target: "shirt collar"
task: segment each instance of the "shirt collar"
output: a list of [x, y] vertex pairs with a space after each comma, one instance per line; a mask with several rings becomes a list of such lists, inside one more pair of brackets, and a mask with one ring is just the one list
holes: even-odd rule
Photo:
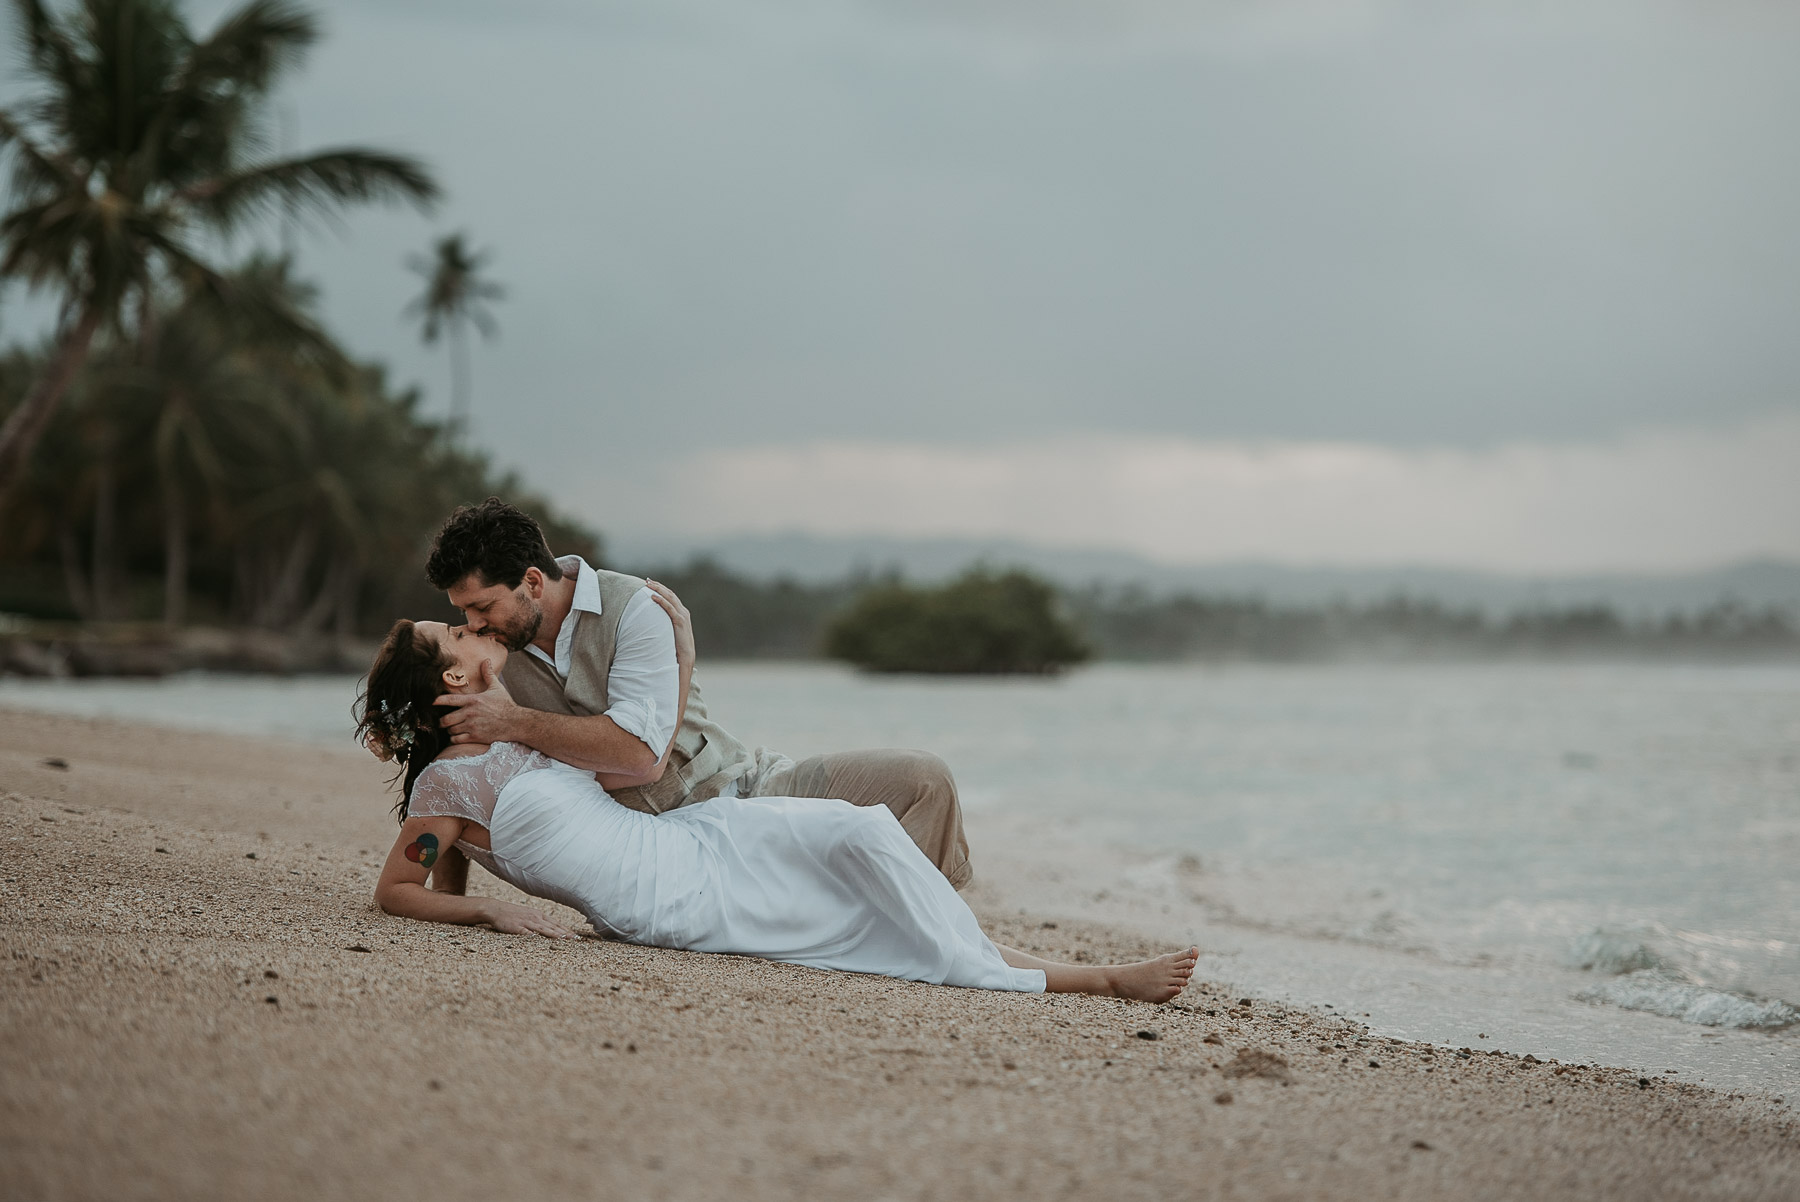
[[598, 615], [602, 613], [603, 607], [597, 572], [579, 555], [570, 555], [558, 558], [557, 562], [566, 575], [574, 575], [575, 587], [572, 602], [572, 611], [582, 611]]
[[579, 556], [571, 555], [558, 558], [557, 562], [567, 576], [573, 575], [575, 584], [570, 613], [564, 620], [557, 636], [554, 656], [546, 655], [535, 643], [527, 647], [528, 652], [552, 666], [565, 681], [572, 667], [573, 638], [578, 620], [577, 613], [584, 612], [600, 615], [603, 611], [597, 572]]

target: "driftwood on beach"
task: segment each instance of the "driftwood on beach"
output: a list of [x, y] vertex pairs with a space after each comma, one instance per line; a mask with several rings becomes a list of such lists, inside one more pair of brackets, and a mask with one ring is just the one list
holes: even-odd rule
[[194, 627], [170, 630], [158, 624], [95, 625], [15, 622], [10, 628], [0, 629], [0, 676], [44, 677], [158, 677], [186, 671], [271, 674], [363, 671], [374, 653], [374, 642], [323, 635], [295, 635], [267, 630]]

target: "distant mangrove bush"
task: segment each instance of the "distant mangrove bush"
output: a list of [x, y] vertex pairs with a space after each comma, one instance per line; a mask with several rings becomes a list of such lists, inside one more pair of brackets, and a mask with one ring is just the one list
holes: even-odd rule
[[870, 588], [828, 626], [825, 641], [826, 654], [869, 671], [968, 674], [1048, 674], [1088, 659], [1091, 651], [1060, 611], [1057, 594], [1051, 585], [1019, 571], [996, 574], [978, 568], [938, 588], [919, 588], [896, 582]]
[[1800, 654], [1800, 627], [1791, 613], [1775, 608], [1754, 609], [1726, 599], [1698, 612], [1631, 619], [1602, 604], [1533, 609], [1500, 616], [1401, 596], [1373, 603], [1283, 606], [1255, 598], [1203, 597], [1186, 594], [1156, 597], [1139, 588], [1109, 589], [1094, 586], [1069, 596], [1070, 612], [1107, 659], [1135, 661], [1277, 661], [1477, 659], [1562, 656], [1744, 658]]
[[[1141, 587], [1094, 586], [1057, 592], [1058, 608], [1098, 659], [1157, 663], [1184, 662], [1472, 661], [1553, 657], [1751, 660], [1800, 657], [1800, 623], [1791, 611], [1722, 601], [1698, 611], [1632, 616], [1598, 605], [1530, 609], [1504, 615], [1401, 596], [1375, 602], [1284, 605], [1252, 597], [1152, 594]], [[827, 654], [878, 670], [961, 670], [885, 666], [915, 658], [901, 640], [935, 641], [919, 634], [918, 598], [938, 590], [906, 586], [896, 571], [851, 573], [833, 580], [755, 579], [704, 559], [648, 566], [646, 573], [674, 587], [692, 610], [703, 659], [795, 659]]]

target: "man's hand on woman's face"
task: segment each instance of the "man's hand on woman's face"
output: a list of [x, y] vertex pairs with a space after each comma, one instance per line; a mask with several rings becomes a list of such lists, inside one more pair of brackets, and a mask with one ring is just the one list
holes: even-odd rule
[[465, 694], [447, 694], [437, 697], [434, 704], [447, 710], [441, 720], [443, 727], [451, 732], [453, 744], [475, 743], [486, 744], [503, 741], [516, 741], [523, 708], [513, 701], [502, 682], [494, 676], [491, 664], [484, 660], [479, 668], [484, 691]]

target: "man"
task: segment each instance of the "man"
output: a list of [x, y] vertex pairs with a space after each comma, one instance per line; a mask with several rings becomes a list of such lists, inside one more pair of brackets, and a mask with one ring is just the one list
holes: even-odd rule
[[[645, 784], [612, 790], [620, 803], [652, 814], [721, 796], [795, 796], [839, 798], [860, 805], [885, 805], [956, 889], [973, 879], [955, 785], [943, 760], [926, 752], [893, 750], [834, 753], [799, 761], [759, 747], [752, 751], [709, 719], [697, 680], [690, 683], [686, 710], [677, 727], [679, 683], [673, 622], [642, 579], [594, 568], [577, 556], [553, 557], [538, 524], [525, 513], [493, 497], [479, 505], [459, 507], [440, 529], [427, 565], [427, 577], [463, 612], [469, 629], [502, 641], [512, 653], [502, 677], [487, 692], [438, 698], [451, 711], [443, 720], [457, 742], [515, 742], [585, 769], [640, 778]], [[459, 892], [466, 861], [435, 877], [437, 887]]]

